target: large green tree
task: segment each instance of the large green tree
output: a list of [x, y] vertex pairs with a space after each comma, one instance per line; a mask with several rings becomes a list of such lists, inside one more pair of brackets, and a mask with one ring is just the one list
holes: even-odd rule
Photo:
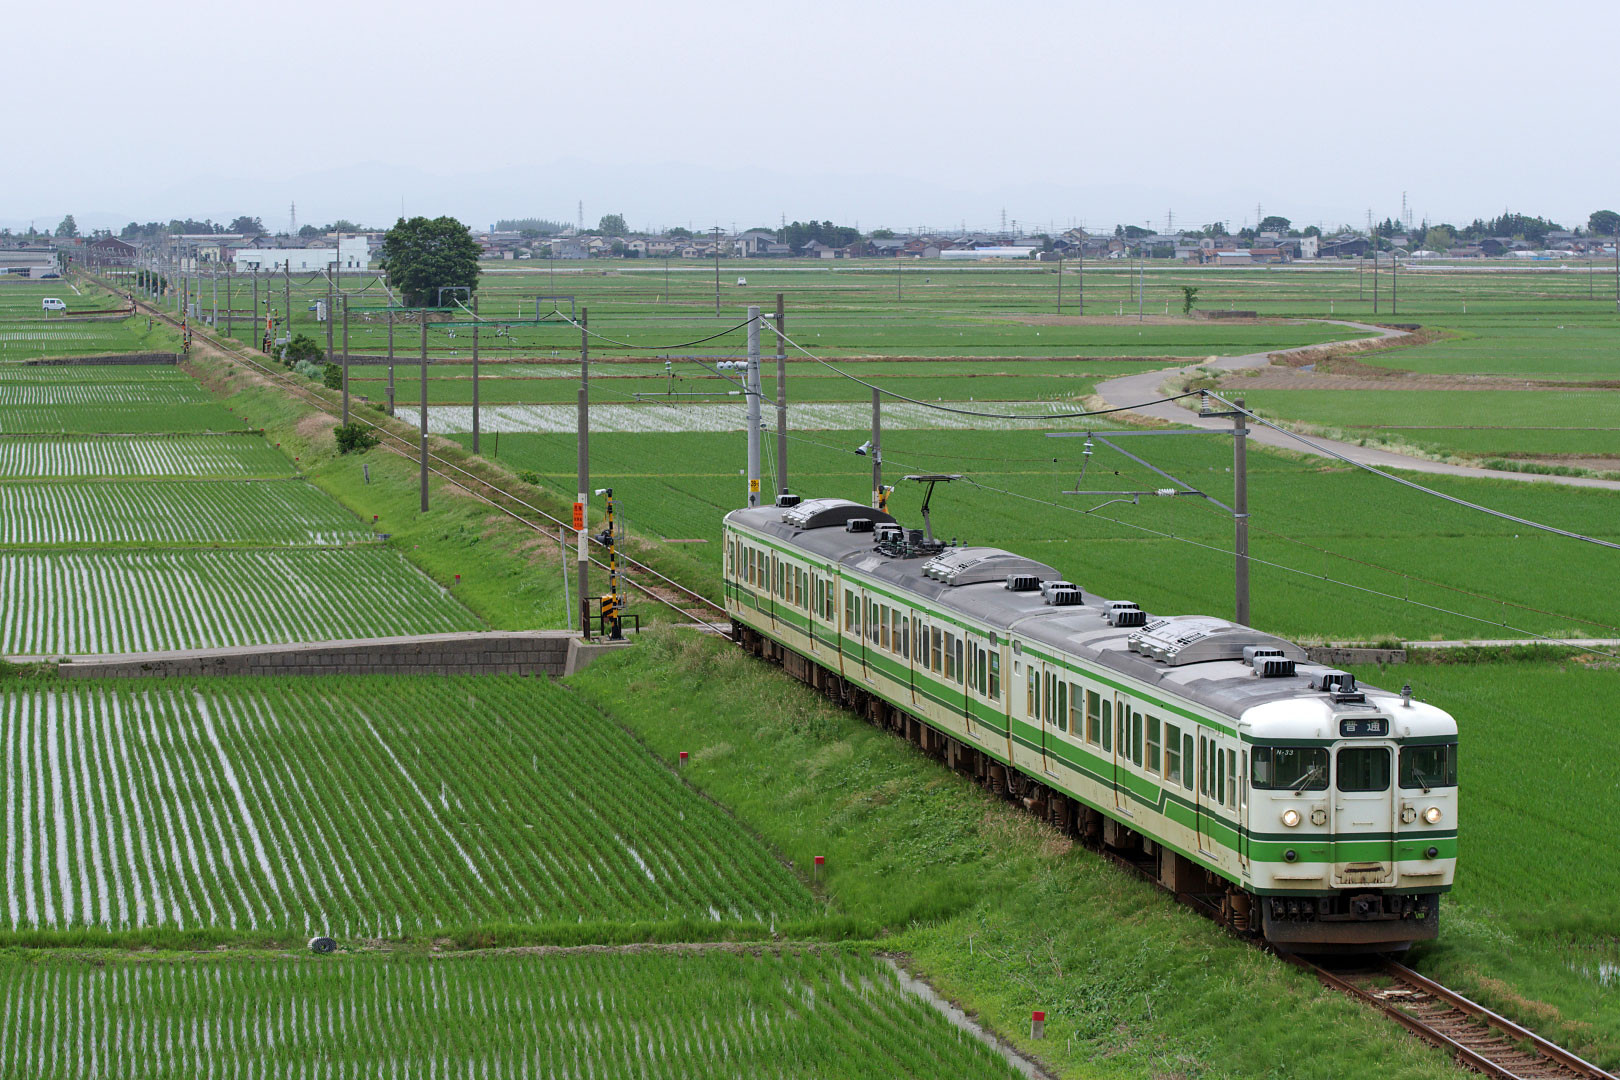
[[415, 307], [437, 306], [441, 287], [460, 286], [476, 291], [479, 273], [480, 247], [472, 238], [466, 226], [455, 218], [447, 216], [431, 219], [419, 216], [407, 220], [402, 218], [385, 234], [380, 261], [393, 284], [403, 291], [405, 303]]
[[599, 232], [606, 236], [622, 236], [630, 232], [622, 214], [612, 213], [601, 216], [598, 226]]
[[259, 217], [247, 215], [240, 215], [231, 222], [226, 231], [232, 233], [250, 236], [256, 236], [263, 235], [266, 231]]
[[1269, 215], [1262, 219], [1257, 227], [1259, 232], [1274, 231], [1285, 234], [1291, 229], [1291, 222], [1288, 218], [1277, 215]]
[[1589, 215], [1588, 230], [1592, 235], [1613, 236], [1620, 232], [1620, 213], [1610, 210], [1598, 210]]
[[73, 214], [67, 214], [55, 229], [55, 236], [59, 238], [74, 238], [79, 236], [79, 231]]

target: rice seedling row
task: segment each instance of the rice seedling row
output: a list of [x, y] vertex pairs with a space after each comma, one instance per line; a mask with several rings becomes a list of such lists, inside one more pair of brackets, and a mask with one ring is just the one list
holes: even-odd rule
[[0, 379], [0, 408], [97, 406], [101, 405], [212, 404], [215, 400], [193, 381], [130, 382], [112, 383], [90, 382], [14, 382], [8, 379]]
[[170, 402], [150, 404], [102, 403], [58, 405], [0, 406], [0, 434], [45, 433], [85, 434], [94, 433], [136, 433], [243, 432], [244, 423], [222, 406], [211, 402]]
[[396, 551], [366, 547], [337, 550], [226, 549], [199, 551], [139, 551], [86, 554], [58, 552], [0, 552], [0, 594], [8, 599], [0, 615], [0, 655], [41, 656], [130, 652], [445, 632], [480, 628], [481, 622], [439, 586], [414, 569]]
[[240, 478], [292, 476], [293, 468], [286, 456], [258, 435], [223, 434], [211, 436], [193, 435], [117, 438], [87, 437], [32, 437], [0, 438], [0, 478], [13, 479], [67, 478], [208, 477]]
[[801, 951], [463, 956], [451, 959], [346, 957], [315, 960], [84, 963], [70, 960], [0, 964], [0, 1072], [44, 1078], [91, 1075], [143, 1078], [176, 1076], [287, 1077], [477, 1076], [481, 1078], [763, 1076], [1011, 1078], [1019, 1075], [994, 1051], [956, 1027], [901, 985], [886, 964], [867, 956], [831, 951]]
[[577, 927], [580, 923], [685, 922], [765, 926], [814, 914], [815, 901], [788, 869], [714, 805], [688, 789], [619, 727], [547, 680], [418, 678], [328, 680], [83, 685], [57, 691], [13, 691], [3, 697], [5, 847], [0, 925], [9, 930], [228, 930], [278, 934], [395, 937], [477, 925]]
[[117, 483], [0, 483], [0, 546], [45, 545], [111, 545], [274, 544], [305, 546], [345, 545], [373, 539], [358, 520], [328, 496], [301, 480], [204, 482], [128, 481]]

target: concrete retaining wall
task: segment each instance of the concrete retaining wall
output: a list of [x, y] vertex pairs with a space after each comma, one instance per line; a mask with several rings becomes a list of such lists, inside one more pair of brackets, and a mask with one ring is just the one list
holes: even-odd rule
[[582, 643], [568, 631], [536, 631], [528, 632], [483, 632], [182, 651], [76, 657], [61, 664], [58, 671], [67, 678], [119, 678], [253, 675], [504, 674], [561, 676], [575, 672], [608, 650], [629, 644]]

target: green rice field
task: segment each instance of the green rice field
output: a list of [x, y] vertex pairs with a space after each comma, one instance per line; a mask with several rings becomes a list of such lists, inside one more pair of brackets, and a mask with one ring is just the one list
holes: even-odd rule
[[258, 434], [222, 434], [137, 437], [17, 437], [0, 439], [0, 479], [130, 479], [162, 477], [248, 479], [291, 477], [294, 469], [292, 461]]
[[240, 545], [341, 546], [375, 539], [355, 516], [303, 480], [194, 483], [166, 481], [128, 481], [115, 484], [82, 482], [52, 483], [0, 483], [0, 547], [55, 546], [78, 548], [150, 547], [156, 545]]
[[813, 914], [815, 902], [795, 875], [711, 803], [697, 796], [611, 722], [544, 678], [364, 679], [84, 685], [7, 691], [0, 702], [4, 725], [4, 926], [9, 931], [204, 929], [276, 936], [414, 937], [471, 926], [517, 926], [578, 935], [579, 924], [690, 923], [692, 935], [723, 925], [767, 928]]
[[953, 1026], [901, 984], [886, 963], [853, 952], [755, 949], [747, 952], [701, 952], [461, 956], [451, 959], [356, 957], [304, 960], [213, 959], [89, 962], [72, 958], [32, 965], [0, 960], [0, 1072], [42, 1078], [112, 1075], [136, 1079], [216, 1075], [258, 1080], [286, 1077], [474, 1076], [494, 1080], [571, 1076], [664, 1078], [789, 1076], [887, 1080], [898, 1076], [1011, 1079], [1021, 1075], [982, 1042]]
[[1620, 392], [1609, 390], [1532, 391], [1506, 390], [1258, 390], [1244, 392], [1249, 407], [1266, 416], [1375, 437], [1390, 437], [1439, 452], [1503, 455], [1603, 453], [1620, 457]]

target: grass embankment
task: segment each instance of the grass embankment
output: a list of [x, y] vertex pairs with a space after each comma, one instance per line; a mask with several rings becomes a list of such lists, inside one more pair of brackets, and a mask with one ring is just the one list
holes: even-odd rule
[[1457, 883], [1441, 921], [1441, 939], [1418, 950], [1414, 962], [1427, 973], [1610, 1068], [1620, 1061], [1620, 1015], [1614, 996], [1620, 988], [1620, 866], [1614, 858], [1615, 821], [1620, 818], [1620, 763], [1613, 754], [1612, 719], [1620, 709], [1620, 685], [1613, 663], [1578, 654], [1560, 661], [1358, 669], [1358, 676], [1388, 684], [1409, 679], [1418, 695], [1457, 717], [1461, 734], [1462, 802]]
[[[569, 681], [668, 761], [689, 750], [686, 779], [726, 805], [803, 870], [826, 855], [823, 889], [831, 906], [871, 926], [884, 948], [902, 954], [941, 991], [1066, 1075], [1396, 1077], [1451, 1076], [1449, 1063], [1369, 1012], [1320, 988], [1312, 978], [1245, 944], [954, 773], [722, 642], [659, 630], [632, 651], [601, 662]], [[1037, 1044], [1023, 1037], [1033, 1008], [1048, 1011], [1047, 1039]]]

